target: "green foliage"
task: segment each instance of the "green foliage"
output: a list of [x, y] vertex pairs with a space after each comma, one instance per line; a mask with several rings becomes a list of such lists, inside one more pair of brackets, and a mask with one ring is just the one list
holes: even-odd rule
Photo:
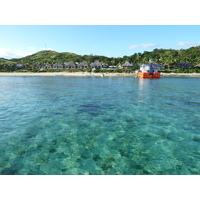
[[200, 73], [200, 69], [195, 68], [191, 68], [189, 69], [178, 69], [174, 70], [174, 73]]
[[166, 70], [168, 69], [164, 70], [162, 70], [159, 72], [166, 73], [200, 73], [200, 69], [196, 68], [184, 69], [178, 68], [180, 69], [176, 69]]
[[[118, 57], [119, 58], [101, 56], [95, 55], [79, 55], [72, 53], [66, 52], [60, 53], [53, 51], [46, 50], [38, 52], [32, 55], [17, 59], [13, 59], [7, 60], [9, 59], [0, 58], [0, 71], [15, 71], [15, 64], [22, 64], [25, 70], [36, 72], [40, 70], [41, 65], [45, 63], [48, 64], [58, 63], [63, 64], [64, 62], [68, 62], [72, 61], [81, 63], [79, 62], [85, 61], [88, 63], [94, 62], [98, 60], [103, 63], [105, 63], [109, 66], [112, 65], [116, 66], [121, 65], [127, 61], [133, 64], [134, 68], [132, 69], [123, 70], [119, 69], [115, 69], [113, 72], [121, 73], [123, 71], [128, 72], [132, 72], [137, 69], [139, 65], [144, 63], [148, 63], [150, 59], [154, 62], [160, 64], [167, 66], [168, 70], [165, 72], [169, 72], [176, 68], [179, 62], [184, 62], [189, 63], [194, 66], [200, 63], [200, 46], [192, 47], [188, 49], [175, 50], [171, 49], [155, 49], [151, 52], [145, 51], [142, 53], [136, 53], [130, 56]], [[87, 69], [72, 69], [66, 70], [69, 71], [86, 71], [90, 72], [92, 70], [89, 68]], [[57, 69], [45, 70], [47, 71], [61, 71]], [[102, 73], [107, 71], [102, 70]], [[191, 70], [195, 72], [196, 69]], [[64, 68], [62, 71], [66, 71]]]
[[0, 62], [1, 66], [3, 64], [14, 64], [14, 62], [10, 60], [2, 58], [0, 58]]

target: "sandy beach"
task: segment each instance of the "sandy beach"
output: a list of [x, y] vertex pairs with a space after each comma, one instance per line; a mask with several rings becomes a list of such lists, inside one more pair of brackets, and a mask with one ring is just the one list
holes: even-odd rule
[[161, 77], [200, 77], [200, 73], [161, 73]]
[[[98, 73], [78, 72], [71, 73], [69, 72], [42, 72], [38, 73], [26, 72], [0, 72], [0, 76], [102, 76], [102, 73]], [[103, 73], [104, 76], [136, 76], [136, 73]]]
[[[102, 73], [99, 73], [77, 72], [72, 73], [68, 72], [42, 72], [38, 73], [26, 72], [0, 72], [0, 76], [98, 76], [102, 76]], [[161, 77], [200, 77], [200, 73], [161, 73]], [[135, 73], [103, 73], [105, 77], [106, 76], [112, 76], [125, 77], [123, 76], [130, 77], [136, 77], [137, 74]]]

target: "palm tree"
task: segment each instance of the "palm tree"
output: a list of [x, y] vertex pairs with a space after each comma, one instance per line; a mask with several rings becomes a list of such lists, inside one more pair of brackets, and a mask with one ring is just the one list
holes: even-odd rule
[[140, 62], [141, 54], [139, 53], [137, 53], [136, 57], [137, 61], [137, 65], [141, 64], [140, 63], [139, 60]]

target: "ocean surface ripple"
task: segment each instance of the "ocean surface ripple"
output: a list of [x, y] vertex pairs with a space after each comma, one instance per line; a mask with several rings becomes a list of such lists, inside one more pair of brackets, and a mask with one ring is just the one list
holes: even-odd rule
[[200, 78], [180, 78], [142, 79], [127, 77], [61, 77], [29, 77], [18, 76], [14, 77], [0, 77], [0, 175], [7, 175], [77, 175], [140, 175], [147, 174], [156, 175], [173, 175], [200, 174]]

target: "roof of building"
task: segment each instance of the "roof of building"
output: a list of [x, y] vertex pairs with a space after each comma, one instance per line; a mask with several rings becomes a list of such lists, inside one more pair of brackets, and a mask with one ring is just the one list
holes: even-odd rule
[[74, 62], [72, 61], [68, 62], [65, 62], [64, 65], [67, 66], [75, 66]]
[[90, 64], [90, 66], [92, 66], [101, 67], [102, 65], [103, 64], [98, 61], [94, 61], [96, 62]]
[[134, 66], [127, 61], [121, 66], [126, 67], [131, 67]]
[[76, 65], [80, 67], [81, 66], [88, 66], [88, 65], [86, 61], [84, 61]]

